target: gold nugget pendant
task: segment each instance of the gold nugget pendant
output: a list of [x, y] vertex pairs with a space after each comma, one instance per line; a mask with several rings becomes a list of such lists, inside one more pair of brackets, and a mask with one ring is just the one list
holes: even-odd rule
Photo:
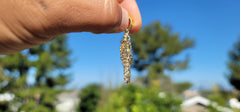
[[124, 68], [124, 73], [123, 71], [124, 77], [124, 82], [127, 84], [131, 83], [130, 82], [130, 78], [131, 74], [130, 69], [132, 65], [133, 61], [132, 48], [131, 43], [131, 39], [129, 35], [129, 30], [130, 30], [132, 26], [132, 21], [130, 17], [129, 20], [129, 26], [126, 30], [124, 36], [122, 41], [121, 39], [121, 44], [120, 49], [122, 64]]

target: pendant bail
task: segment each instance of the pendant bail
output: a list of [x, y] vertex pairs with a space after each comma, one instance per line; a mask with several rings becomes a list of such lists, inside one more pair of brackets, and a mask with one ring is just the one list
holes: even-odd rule
[[129, 17], [129, 21], [128, 28], [127, 27], [126, 31], [130, 31], [132, 27], [132, 21], [131, 17]]

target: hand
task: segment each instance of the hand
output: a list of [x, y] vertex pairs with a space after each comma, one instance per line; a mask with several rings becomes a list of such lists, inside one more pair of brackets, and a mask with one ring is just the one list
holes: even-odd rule
[[129, 21], [129, 17], [133, 18], [132, 19], [132, 28], [129, 33], [134, 33], [140, 30], [142, 23], [140, 13], [137, 5], [135, 0], [1, 0], [0, 3], [0, 54], [7, 54], [15, 52], [38, 45], [51, 40], [57, 35], [65, 33], [74, 32], [84, 32], [82, 31], [97, 33], [115, 33], [124, 31], [128, 27]]

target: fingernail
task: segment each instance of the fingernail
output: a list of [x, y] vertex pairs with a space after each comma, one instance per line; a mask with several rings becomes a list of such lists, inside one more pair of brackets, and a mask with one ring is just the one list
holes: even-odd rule
[[128, 28], [129, 20], [128, 12], [123, 8], [122, 9], [122, 21], [119, 29], [121, 33], [121, 31], [123, 31]]

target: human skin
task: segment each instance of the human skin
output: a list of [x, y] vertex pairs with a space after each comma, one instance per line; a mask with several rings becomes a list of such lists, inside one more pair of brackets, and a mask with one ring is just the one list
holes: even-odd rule
[[39, 45], [45, 42], [50, 41], [56, 36], [64, 33], [75, 32], [81, 32], [104, 33], [116, 33], [121, 32], [128, 28], [129, 24], [129, 16], [132, 20], [132, 27], [129, 33], [135, 33], [140, 30], [142, 25], [141, 16], [137, 5], [135, 0], [0, 0], [0, 54], [9, 54], [20, 51], [24, 49], [30, 48], [34, 46]]

